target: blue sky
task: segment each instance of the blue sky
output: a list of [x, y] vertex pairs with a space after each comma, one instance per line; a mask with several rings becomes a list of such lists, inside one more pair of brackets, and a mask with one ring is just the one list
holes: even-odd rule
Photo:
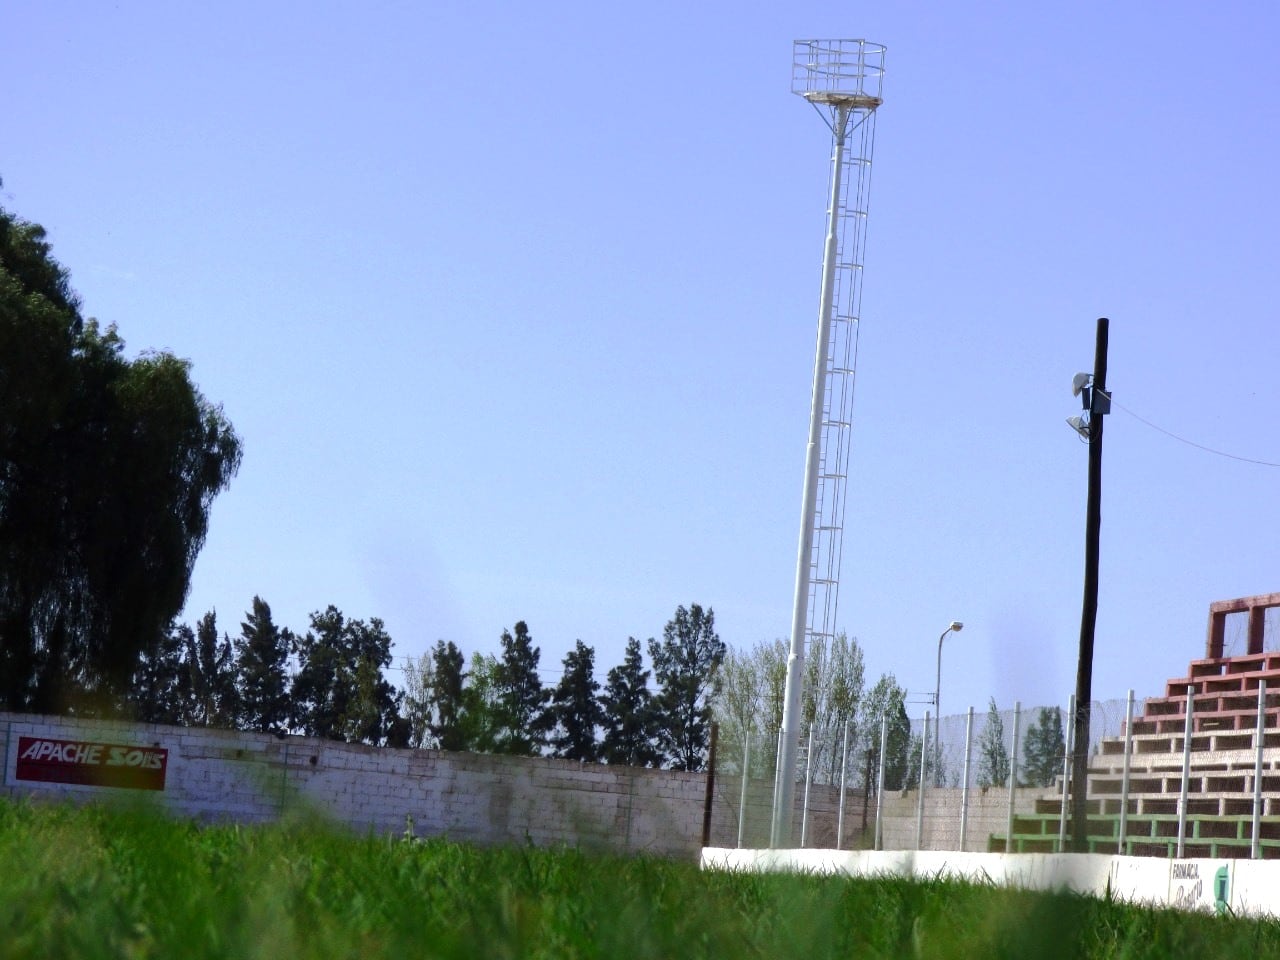
[[[576, 638], [596, 647], [599, 674], [620, 661], [627, 636], [657, 636], [678, 603], [712, 605], [722, 637], [737, 647], [786, 636], [790, 617], [830, 139], [818, 115], [788, 91], [792, 39], [862, 36], [889, 47], [871, 190], [855, 432], [839, 623], [865, 647], [869, 675], [891, 670], [914, 693], [933, 689], [937, 635], [953, 617], [967, 622], [945, 651], [943, 706], [1064, 702], [1074, 687], [1081, 598], [1087, 449], [1069, 429], [1071, 375], [1091, 368], [1096, 316], [1111, 316], [1110, 382], [1117, 402], [1178, 435], [1238, 455], [1279, 462], [1276, 313], [1279, 13], [1266, 3], [882, 4], [277, 3], [126, 3], [24, 5], [9, 9], [0, 38], [6, 100], [0, 146], [0, 204], [46, 227], [90, 314], [118, 325], [131, 351], [162, 348], [191, 359], [200, 388], [223, 407], [246, 443], [243, 470], [214, 506], [210, 536], [195, 570], [187, 619], [213, 608], [232, 632], [257, 593], [295, 630], [324, 605], [385, 620], [401, 654], [418, 654], [443, 637], [469, 651], [493, 651], [503, 628], [527, 620], [551, 680]], [[1280, 535], [1272, 516], [1279, 471], [1205, 454], [1116, 411], [1106, 425], [1095, 695], [1154, 694], [1202, 651], [1209, 601], [1280, 590]]]

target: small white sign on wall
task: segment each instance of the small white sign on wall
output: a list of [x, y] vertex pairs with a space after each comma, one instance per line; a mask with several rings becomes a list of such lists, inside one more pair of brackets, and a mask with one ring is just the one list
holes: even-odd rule
[[1230, 905], [1234, 866], [1234, 861], [1227, 859], [1184, 859], [1170, 861], [1169, 870], [1168, 902], [1171, 907], [1222, 913]]

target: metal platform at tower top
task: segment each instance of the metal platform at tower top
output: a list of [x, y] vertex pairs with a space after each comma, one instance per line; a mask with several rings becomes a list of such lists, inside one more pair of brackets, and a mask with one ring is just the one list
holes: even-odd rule
[[882, 90], [886, 47], [863, 40], [796, 40], [793, 45], [791, 90], [815, 105], [872, 111], [882, 103]]

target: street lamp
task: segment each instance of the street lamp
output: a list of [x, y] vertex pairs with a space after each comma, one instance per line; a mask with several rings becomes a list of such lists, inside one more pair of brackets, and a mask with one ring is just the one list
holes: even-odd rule
[[[954, 619], [940, 636], [938, 642], [937, 667], [934, 702], [935, 710], [935, 768], [934, 775], [936, 780], [940, 772], [941, 753], [940, 740], [940, 722], [941, 718], [940, 701], [940, 686], [942, 646], [946, 636], [953, 632], [960, 632], [963, 628], [963, 622]], [[924, 778], [924, 772], [920, 771], [922, 783]]]

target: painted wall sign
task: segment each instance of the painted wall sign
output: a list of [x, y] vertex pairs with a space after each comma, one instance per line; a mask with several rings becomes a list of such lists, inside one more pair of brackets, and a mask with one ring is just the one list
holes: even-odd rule
[[167, 749], [161, 748], [20, 736], [15, 779], [29, 781], [152, 790], [164, 790], [167, 764]]
[[1173, 907], [1221, 912], [1227, 909], [1230, 899], [1233, 860], [1174, 860], [1170, 862], [1168, 904]]

